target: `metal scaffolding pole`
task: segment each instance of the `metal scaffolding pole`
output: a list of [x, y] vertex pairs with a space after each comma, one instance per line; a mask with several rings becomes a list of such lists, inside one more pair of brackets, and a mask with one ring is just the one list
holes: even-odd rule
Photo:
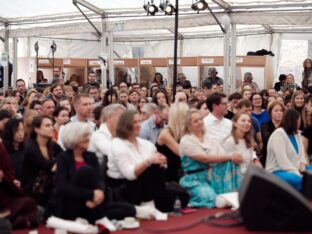
[[228, 95], [229, 87], [229, 64], [230, 58], [229, 45], [229, 41], [230, 27], [226, 27], [225, 29], [224, 40], [224, 82], [223, 86], [224, 92], [227, 96]]
[[7, 89], [8, 91], [9, 83], [9, 26], [6, 22], [5, 24], [4, 33], [4, 52], [2, 61], [6, 60], [6, 61], [3, 65], [3, 71], [4, 73], [3, 75], [4, 93]]
[[177, 77], [177, 69], [178, 51], [178, 39], [179, 15], [179, 2], [180, 1], [176, 0], [176, 4], [175, 6], [176, 10], [175, 15], [175, 22], [174, 39], [174, 57], [173, 74], [173, 98], [174, 98], [176, 93]]
[[101, 79], [102, 87], [106, 87], [107, 85], [107, 74], [106, 70], [107, 64], [107, 48], [106, 41], [107, 37], [106, 30], [106, 24], [105, 19], [106, 18], [102, 17], [101, 26], [101, 49], [100, 58], [102, 58], [101, 65]]
[[115, 84], [115, 80], [114, 67], [114, 42], [113, 33], [111, 30], [109, 33], [109, 64], [108, 62], [109, 66], [109, 74], [110, 86]]
[[18, 38], [14, 37], [13, 40], [13, 79], [12, 83], [13, 89], [16, 89], [16, 81], [18, 77]]
[[237, 41], [236, 32], [236, 24], [231, 24], [231, 49], [230, 54], [231, 52], [230, 70], [231, 86], [231, 93], [235, 92], [236, 90], [236, 52], [237, 54], [236, 45]]

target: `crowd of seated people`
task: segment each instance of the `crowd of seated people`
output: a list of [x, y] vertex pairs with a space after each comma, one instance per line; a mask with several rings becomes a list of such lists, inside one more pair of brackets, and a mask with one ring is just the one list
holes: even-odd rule
[[96, 81], [94, 72], [89, 74], [87, 83], [78, 88], [70, 83], [56, 82], [50, 87], [46, 88], [43, 94], [35, 89], [27, 89], [23, 79], [16, 80], [16, 88], [0, 99], [0, 212], [11, 224], [14, 229], [33, 227], [51, 215], [71, 220], [81, 217], [92, 223], [105, 216], [114, 219], [122, 219], [129, 216], [145, 219], [152, 219], [161, 213], [172, 210], [176, 197], [181, 197], [182, 207], [209, 208], [215, 207], [216, 195], [238, 190], [249, 166], [254, 165], [270, 172], [300, 191], [303, 172], [311, 169], [312, 149], [312, 95], [308, 92], [312, 90], [311, 59], [304, 62], [302, 87], [294, 83], [293, 74], [281, 75], [274, 87], [267, 90], [259, 90], [259, 85], [254, 81], [251, 73], [246, 71], [239, 89], [227, 96], [223, 92], [223, 79], [219, 76], [215, 67], [208, 68], [208, 77], [203, 79], [200, 87], [193, 87], [184, 73], [179, 73], [178, 85], [175, 93], [161, 73], [156, 73], [146, 86], [124, 81], [105, 89]]

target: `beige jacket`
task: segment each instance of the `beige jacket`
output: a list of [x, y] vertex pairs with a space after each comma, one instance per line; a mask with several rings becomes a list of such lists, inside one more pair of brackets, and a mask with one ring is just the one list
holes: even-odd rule
[[304, 148], [302, 140], [301, 134], [296, 134], [295, 137], [297, 141], [299, 150], [299, 154], [297, 154], [294, 147], [289, 138], [289, 137], [283, 128], [279, 128], [274, 131], [269, 139], [267, 147], [267, 158], [265, 168], [270, 172], [278, 170], [282, 170], [295, 173], [295, 174], [300, 175], [299, 170], [301, 162], [307, 164]]

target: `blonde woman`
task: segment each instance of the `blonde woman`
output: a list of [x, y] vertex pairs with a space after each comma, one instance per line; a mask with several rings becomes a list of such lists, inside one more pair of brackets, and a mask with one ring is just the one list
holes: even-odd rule
[[215, 199], [218, 194], [232, 192], [238, 188], [240, 184], [240, 168], [238, 164], [242, 163], [243, 159], [241, 155], [237, 153], [225, 153], [219, 143], [213, 139], [208, 139], [204, 137], [205, 131], [203, 120], [198, 110], [192, 108], [186, 115], [184, 135], [181, 139], [179, 149], [181, 157], [181, 164], [185, 175], [180, 180], [180, 185], [186, 189], [190, 196], [190, 201], [188, 206], [193, 207], [203, 207], [210, 208], [215, 206]]
[[284, 92], [288, 90], [295, 90], [299, 88], [299, 86], [295, 83], [294, 76], [293, 74], [287, 74], [286, 79], [286, 84], [282, 87], [282, 91]]
[[166, 170], [166, 181], [174, 181], [178, 182], [181, 167], [181, 163], [179, 155], [179, 141], [182, 136], [185, 119], [186, 114], [189, 108], [186, 103], [179, 102], [171, 105], [170, 110], [169, 108], [168, 126], [161, 131], [157, 139], [156, 143], [156, 147], [158, 151], [167, 157], [168, 166]]

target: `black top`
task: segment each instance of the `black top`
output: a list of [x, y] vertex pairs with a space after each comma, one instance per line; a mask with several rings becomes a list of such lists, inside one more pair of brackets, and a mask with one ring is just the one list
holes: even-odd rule
[[[61, 153], [57, 159], [56, 183], [56, 192], [61, 195], [70, 198], [76, 198], [86, 200], [93, 200], [93, 190], [88, 189], [84, 189], [80, 187], [76, 187], [72, 185], [70, 185], [70, 181], [72, 177], [76, 170], [74, 156], [72, 150], [68, 150]], [[99, 177], [100, 179], [99, 172], [99, 166], [98, 161], [96, 156], [93, 152], [85, 151], [83, 155], [84, 160], [86, 164], [90, 165], [95, 171], [98, 179], [97, 184], [98, 189], [102, 189], [104, 192], [104, 184], [100, 182]]]
[[[70, 202], [72, 206], [79, 206], [81, 200], [84, 203], [89, 200], [93, 200], [93, 193], [94, 189], [100, 189], [104, 192], [104, 184], [100, 181], [99, 172], [99, 166], [98, 161], [95, 154], [86, 150], [83, 155], [84, 161], [87, 165], [93, 167], [95, 172], [94, 176], [90, 176], [83, 181], [83, 179], [79, 180], [81, 184], [72, 181], [77, 179], [77, 171], [74, 158], [73, 152], [72, 150], [68, 150], [63, 152], [58, 156], [57, 161], [57, 170], [55, 176], [55, 189], [52, 196], [48, 206], [46, 215], [54, 215], [58, 217], [63, 217], [65, 215], [64, 206], [65, 206], [64, 202]], [[88, 183], [89, 188], [84, 184]], [[88, 215], [87, 213], [82, 215]], [[79, 215], [78, 213], [74, 215]], [[96, 181], [92, 180], [95, 179]]]
[[23, 159], [22, 164], [22, 168], [23, 178], [22, 185], [25, 191], [31, 194], [34, 183], [36, 179], [42, 171], [47, 172], [47, 174], [52, 174], [51, 170], [54, 164], [55, 164], [56, 156], [63, 151], [59, 145], [53, 141], [49, 141], [47, 145], [50, 152], [49, 159], [46, 159], [42, 154], [38, 144], [36, 140], [30, 139], [25, 147]]
[[17, 178], [20, 182], [21, 181], [23, 177], [22, 174], [22, 166], [24, 151], [23, 149], [21, 149], [17, 150], [9, 151], [8, 153], [11, 160], [14, 168], [15, 170], [16, 180]]
[[281, 89], [281, 84], [283, 83], [279, 82], [277, 82], [274, 84], [274, 88], [276, 91], [280, 91]]
[[183, 88], [184, 89], [188, 89], [192, 88], [191, 82], [189, 80], [185, 80], [182, 82], [177, 82], [177, 85], [181, 85]]
[[299, 112], [301, 119], [300, 117], [301, 121], [300, 125], [299, 130], [303, 131], [305, 128], [306, 127], [303, 119], [301, 109], [299, 108], [294, 108]]
[[274, 131], [276, 129], [271, 119], [269, 122], [265, 123], [261, 126], [261, 135], [263, 143], [262, 153], [262, 157], [260, 159], [261, 162], [264, 167], [265, 167], [265, 165], [267, 154], [267, 146], [269, 139], [271, 135]]
[[303, 136], [309, 140], [308, 148], [307, 153], [310, 155], [312, 155], [312, 126], [307, 126], [309, 127], [306, 127], [302, 133]]
[[157, 151], [167, 157], [167, 167], [165, 171], [166, 179], [166, 181], [171, 182], [169, 181], [174, 181], [178, 182], [182, 174], [181, 169], [181, 161], [179, 155], [177, 155], [169, 148], [165, 145], [159, 145], [156, 141], [156, 145]]
[[224, 117], [230, 120], [232, 120], [232, 118], [236, 115], [231, 111], [229, 109], [227, 113]]

